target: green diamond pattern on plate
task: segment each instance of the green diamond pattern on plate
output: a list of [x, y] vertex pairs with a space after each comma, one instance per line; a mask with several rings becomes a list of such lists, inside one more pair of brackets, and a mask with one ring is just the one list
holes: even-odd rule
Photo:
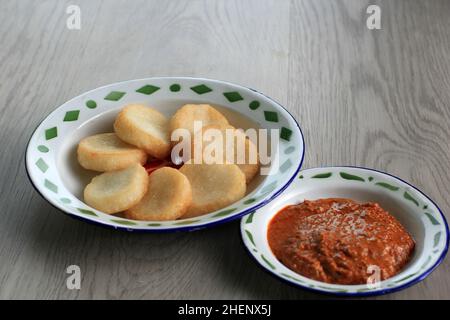
[[97, 216], [97, 214], [96, 214], [92, 211], [87, 209], [79, 208], [76, 209], [81, 213], [88, 215], [95, 216]]
[[159, 90], [161, 88], [156, 86], [150, 85], [146, 85], [136, 90], [136, 92], [144, 94], [149, 95]]
[[207, 86], [203, 84], [195, 86], [189, 88], [198, 94], [204, 94], [212, 91], [212, 89]]
[[267, 193], [271, 192], [276, 188], [277, 182], [278, 181], [274, 181], [264, 187], [263, 188], [261, 191], [260, 195], [263, 195]]
[[170, 91], [175, 92], [177, 92], [181, 90], [181, 86], [178, 84], [173, 84], [169, 87]]
[[287, 171], [285, 170], [287, 170], [292, 166], [292, 162], [291, 159], [287, 159], [280, 167], [280, 172], [283, 173]]
[[229, 102], [234, 102], [238, 101], [243, 100], [243, 98], [238, 92], [234, 91], [232, 92], [227, 92], [223, 93], [225, 97], [226, 97]]
[[89, 100], [85, 103], [87, 107], [91, 109], [95, 109], [97, 107], [97, 103], [93, 100]]
[[255, 109], [259, 108], [260, 104], [260, 102], [256, 100], [255, 100], [251, 102], [250, 101], [249, 108], [252, 110], [257, 110]]
[[186, 225], [198, 222], [199, 221], [201, 220], [187, 220], [185, 221], [181, 221], [177, 223], [174, 223], [174, 225]]
[[63, 203], [67, 204], [71, 203], [71, 200], [68, 198], [62, 197], [64, 198], [60, 198], [60, 201]]
[[131, 226], [138, 225], [134, 222], [126, 220], [112, 219], [111, 222], [113, 222], [123, 225], [127, 226]]
[[236, 210], [236, 208], [230, 208], [232, 209], [227, 209], [220, 212], [214, 215], [213, 217], [218, 217], [225, 216], [229, 214], [230, 214]]
[[269, 111], [264, 111], [264, 116], [266, 120], [266, 121], [273, 122], [278, 122], [278, 116], [277, 112]]
[[41, 170], [41, 172], [45, 173], [47, 171], [48, 167], [47, 163], [41, 158], [40, 158], [35, 162], [37, 163], [35, 163], [37, 167]]
[[45, 178], [44, 185], [45, 187], [51, 191], [55, 193], [59, 192], [58, 191], [58, 187], [55, 184], [50, 181], [46, 179]]
[[291, 136], [292, 134], [292, 130], [289, 129], [285, 127], [282, 127], [280, 133], [280, 138], [286, 140], [286, 141], [290, 141]]
[[250, 204], [256, 201], [258, 199], [254, 198], [250, 198], [250, 199], [244, 201], [243, 203], [247, 205], [248, 204]]
[[74, 121], [78, 120], [80, 110], [71, 110], [71, 111], [67, 111], [64, 117], [63, 121], [67, 122], [70, 121]]
[[57, 137], [57, 127], [51, 127], [53, 128], [46, 129], [45, 132], [45, 136], [46, 140], [49, 140], [54, 138]]
[[37, 148], [40, 152], [45, 153], [47, 153], [49, 150], [49, 148], [44, 145], [39, 145]]
[[116, 91], [112, 91], [103, 99], [111, 101], [117, 101], [121, 99], [125, 94], [125, 92]]
[[303, 283], [305, 282], [292, 276], [284, 273], [282, 273], [280, 274], [292, 280], [302, 283]]
[[286, 155], [292, 153], [294, 150], [295, 152], [295, 146], [291, 146], [287, 148], [284, 150], [284, 152]]

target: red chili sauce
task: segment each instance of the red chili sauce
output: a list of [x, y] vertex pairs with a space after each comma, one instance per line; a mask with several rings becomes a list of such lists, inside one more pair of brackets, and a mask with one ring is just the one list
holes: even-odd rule
[[167, 159], [162, 160], [158, 159], [149, 159], [145, 165], [144, 163], [144, 167], [149, 175], [158, 169], [164, 167], [171, 167], [177, 169], [178, 169], [182, 166], [181, 165], [177, 165], [173, 163], [170, 159], [165, 160]]
[[277, 258], [286, 266], [292, 270], [306, 277], [327, 283], [353, 285], [367, 283], [368, 279], [373, 273], [373, 266], [377, 266], [380, 271], [380, 281], [396, 275], [410, 259], [415, 245], [414, 240], [399, 222], [376, 203], [368, 203], [360, 204], [350, 199], [330, 198], [311, 201], [306, 200], [300, 204], [287, 206], [275, 215], [269, 225], [268, 232], [268, 239], [270, 247]]

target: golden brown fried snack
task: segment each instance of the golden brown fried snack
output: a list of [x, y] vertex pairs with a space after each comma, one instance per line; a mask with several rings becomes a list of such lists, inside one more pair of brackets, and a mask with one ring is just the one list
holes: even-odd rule
[[[208, 163], [220, 163], [218, 162], [210, 162], [215, 160], [235, 164], [240, 168], [245, 175], [246, 179], [246, 184], [250, 182], [258, 172], [260, 166], [259, 161], [259, 157], [256, 146], [251, 140], [246, 137], [244, 132], [236, 129], [232, 126], [227, 124], [212, 124], [204, 127], [195, 134], [202, 134], [201, 145], [197, 146], [198, 140], [194, 138], [191, 143], [192, 157], [195, 161], [202, 160]], [[215, 155], [215, 150], [220, 150], [222, 157]], [[213, 140], [218, 133], [222, 137], [218, 140]], [[199, 152], [202, 155], [196, 157]], [[232, 140], [228, 141], [229, 137]], [[243, 153], [239, 155], [240, 151]]]
[[166, 158], [170, 153], [169, 121], [167, 119], [163, 114], [156, 110], [146, 106], [137, 104], [133, 104], [125, 107], [121, 110], [116, 119], [114, 125], [114, 130], [118, 137], [124, 141], [138, 147], [154, 157], [160, 159]]
[[[194, 121], [201, 121], [202, 126], [206, 126], [212, 124], [221, 124], [225, 125], [228, 124], [228, 121], [224, 115], [211, 106], [207, 104], [187, 104], [182, 107], [174, 114], [170, 120], [170, 133], [177, 129], [187, 129], [191, 135], [191, 139], [193, 139], [194, 129]], [[179, 141], [173, 141], [173, 144], [175, 144]]]
[[163, 167], [155, 171], [149, 176], [148, 187], [148, 192], [139, 203], [125, 212], [125, 217], [136, 220], [156, 221], [175, 220], [185, 214], [192, 201], [192, 193], [190, 184], [187, 178], [176, 169], [168, 167]]
[[246, 190], [245, 176], [238, 166], [233, 164], [186, 164], [180, 168], [180, 172], [186, 176], [191, 184], [192, 192], [192, 202], [186, 214], [181, 217], [186, 218], [202, 215], [225, 207], [235, 202], [244, 197]]
[[144, 164], [147, 159], [147, 154], [143, 151], [129, 144], [124, 142], [117, 137], [115, 133], [103, 133], [87, 137], [81, 140], [78, 145], [77, 152], [78, 161], [83, 168], [103, 172], [117, 170], [125, 168], [135, 163]]
[[106, 172], [95, 177], [91, 181], [84, 190], [84, 199], [86, 203], [96, 209], [109, 214], [120, 212], [129, 209], [138, 203], [143, 197], [147, 191], [148, 185], [148, 175], [144, 167], [139, 164], [134, 164], [121, 170]]

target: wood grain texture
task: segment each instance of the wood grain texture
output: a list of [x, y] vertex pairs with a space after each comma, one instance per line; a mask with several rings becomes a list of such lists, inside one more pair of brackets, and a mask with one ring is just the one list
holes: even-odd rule
[[[198, 232], [169, 234], [132, 234], [110, 230], [71, 219], [52, 207], [34, 191], [26, 176], [23, 158], [27, 141], [36, 125], [52, 110], [67, 100], [87, 90], [116, 81], [153, 76], [185, 75], [222, 79], [256, 88], [282, 103], [296, 116], [303, 128], [307, 144], [304, 168], [340, 164], [366, 166], [390, 172], [414, 184], [431, 196], [446, 213], [450, 212], [450, 64], [449, 1], [429, 0], [369, 1], [382, 8], [382, 30], [370, 31], [366, 27], [368, 1], [282, 0], [218, 1], [120, 1], [0, 0], [0, 144], [0, 203], [2, 208], [0, 227], [0, 298], [86, 298], [161, 299], [172, 298], [289, 299], [326, 298], [281, 283], [258, 268], [246, 253], [241, 243], [238, 222]], [[447, 260], [425, 281], [404, 291], [380, 297], [377, 299], [450, 298], [450, 265]], [[73, 32], [66, 28], [66, 8], [69, 3], [80, 5], [82, 12], [82, 30]], [[66, 266], [78, 264], [82, 272], [82, 285], [79, 291], [66, 289]]]

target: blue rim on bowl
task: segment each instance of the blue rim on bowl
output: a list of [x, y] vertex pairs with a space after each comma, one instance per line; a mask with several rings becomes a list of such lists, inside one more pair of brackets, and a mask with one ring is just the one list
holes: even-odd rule
[[[401, 290], [413, 285], [425, 279], [444, 259], [448, 250], [449, 240], [449, 231], [448, 224], [440, 208], [422, 191], [400, 178], [385, 172], [369, 168], [350, 166], [334, 166], [301, 170], [297, 179], [289, 186], [282, 195], [268, 205], [241, 219], [241, 235], [244, 246], [249, 254], [263, 270], [289, 284], [313, 292], [341, 296], [369, 296], [385, 294]], [[416, 248], [410, 262], [396, 275], [379, 283], [379, 287], [371, 287], [364, 285], [357, 285], [347, 286], [330, 284], [309, 279], [300, 275], [289, 269], [276, 259], [268, 245], [267, 236], [267, 228], [272, 217], [286, 205], [298, 203], [306, 199], [326, 198], [327, 197], [344, 197], [364, 201], [376, 201], [400, 220], [416, 241]]]
[[[304, 161], [305, 144], [303, 134], [297, 121], [283, 106], [265, 95], [253, 89], [223, 81], [188, 77], [158, 77], [126, 81], [107, 85], [84, 93], [68, 101], [49, 114], [34, 130], [29, 140], [25, 155], [25, 163], [27, 175], [38, 193], [52, 205], [72, 217], [121, 230], [152, 232], [191, 231], [224, 223], [250, 213], [267, 204], [283, 192], [295, 178]], [[161, 104], [168, 108], [175, 103], [181, 104], [183, 100], [201, 103], [208, 103], [225, 107], [254, 119], [264, 128], [276, 128], [285, 130], [284, 140], [281, 139], [280, 158], [288, 164], [283, 174], [275, 179], [269, 176], [245, 197], [231, 206], [196, 219], [189, 219], [158, 223], [136, 221], [108, 215], [89, 207], [67, 187], [59, 168], [64, 165], [62, 153], [68, 150], [65, 132], [71, 133], [86, 127], [86, 123], [109, 112], [118, 112], [119, 108], [127, 103], [140, 102], [156, 107]], [[251, 104], [258, 101], [256, 108]], [[71, 173], [69, 168], [63, 172]], [[287, 151], [296, 151], [288, 155]]]

